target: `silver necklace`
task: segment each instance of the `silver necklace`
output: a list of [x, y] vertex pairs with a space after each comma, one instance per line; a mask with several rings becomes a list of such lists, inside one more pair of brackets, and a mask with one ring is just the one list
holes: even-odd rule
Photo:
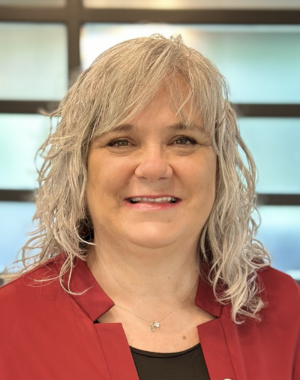
[[119, 306], [118, 307], [123, 309], [132, 314], [133, 314], [141, 319], [146, 320], [144, 321], [150, 322], [149, 330], [152, 332], [156, 331], [156, 329], [160, 327], [160, 323], [159, 322], [164, 319], [179, 307], [184, 300], [188, 297], [195, 285], [199, 277], [198, 275], [196, 279], [196, 280], [191, 288], [182, 300], [169, 312], [167, 314], [160, 318], [155, 321], [149, 320], [124, 307], [119, 305], [115, 303], [115, 306]]

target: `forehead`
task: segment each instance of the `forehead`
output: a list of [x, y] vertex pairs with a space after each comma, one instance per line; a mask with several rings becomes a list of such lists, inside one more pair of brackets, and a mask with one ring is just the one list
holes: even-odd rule
[[[195, 123], [189, 123], [179, 122], [177, 123], [176, 123], [164, 126], [166, 130], [177, 132], [175, 131], [195, 131], [195, 130], [204, 132], [203, 128]], [[125, 124], [119, 125], [111, 129], [110, 132], [116, 132], [114, 133], [123, 132], [134, 132], [135, 130], [139, 129], [140, 125], [142, 128], [142, 125], [138, 124], [131, 123], [127, 123]]]
[[[131, 132], [137, 129], [149, 129], [157, 127], [162, 128], [166, 128], [171, 131], [183, 131], [200, 130], [206, 134], [210, 134], [213, 132], [211, 127], [208, 126], [212, 123], [208, 123], [202, 117], [201, 107], [197, 99], [186, 84], [181, 81], [176, 82], [172, 82], [167, 84], [161, 85], [154, 95], [143, 104], [143, 96], [135, 98], [135, 104], [132, 108], [129, 104], [124, 105], [129, 110], [122, 116], [115, 113], [115, 118], [109, 117], [108, 123], [104, 122], [104, 126], [100, 121], [94, 130], [92, 138], [111, 132]], [[147, 86], [143, 89], [147, 92]]]
[[165, 86], [161, 87], [145, 106], [133, 114], [128, 116], [127, 120], [120, 124], [133, 125], [147, 125], [152, 123], [157, 123], [174, 129], [198, 129], [201, 124], [200, 112], [197, 112], [195, 108], [188, 99], [188, 94], [186, 88], [181, 83], [179, 90], [180, 94], [176, 95]]

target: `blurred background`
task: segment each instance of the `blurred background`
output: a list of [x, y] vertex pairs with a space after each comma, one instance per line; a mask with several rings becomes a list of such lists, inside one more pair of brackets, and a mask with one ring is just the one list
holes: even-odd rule
[[52, 110], [56, 107], [76, 75], [88, 66], [102, 52], [113, 45], [127, 39], [159, 33], [169, 37], [174, 34], [181, 34], [186, 44], [198, 50], [216, 64], [229, 83], [232, 102], [237, 113], [240, 132], [253, 154], [259, 170], [259, 178], [257, 186], [259, 209], [262, 221], [257, 238], [261, 240], [273, 258], [273, 266], [292, 275], [296, 279], [300, 281], [300, 0], [0, 0], [0, 272], [15, 259], [19, 250], [28, 238], [28, 234], [34, 227], [32, 219], [35, 209], [33, 190], [37, 187], [37, 177], [34, 160], [35, 153], [49, 133], [50, 123], [48, 118], [39, 114], [40, 109]]

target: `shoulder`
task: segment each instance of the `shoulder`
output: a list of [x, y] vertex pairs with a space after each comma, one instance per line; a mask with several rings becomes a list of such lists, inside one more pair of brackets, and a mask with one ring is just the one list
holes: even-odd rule
[[258, 277], [262, 280], [263, 284], [266, 288], [266, 291], [269, 293], [275, 292], [279, 295], [280, 293], [284, 294], [288, 291], [292, 292], [291, 296], [294, 297], [300, 301], [300, 297], [299, 286], [296, 282], [291, 276], [272, 267], [268, 266], [258, 271]]
[[30, 291], [30, 288], [35, 286], [39, 283], [41, 284], [44, 280], [52, 278], [57, 277], [58, 273], [55, 263], [55, 258], [53, 258], [42, 264], [41, 264], [30, 270], [25, 272], [15, 279], [2, 286], [0, 289], [0, 297], [2, 298], [12, 293], [17, 292], [17, 293], [13, 295], [17, 295], [19, 291]]
[[279, 312], [280, 311], [285, 314], [289, 314], [293, 313], [298, 316], [300, 312], [300, 287], [292, 277], [282, 272], [271, 267], [267, 267], [263, 269], [258, 271], [258, 280], [261, 291], [261, 295], [262, 299], [266, 302], [268, 307], [266, 309]]
[[34, 269], [23, 274], [19, 277], [0, 288], [0, 304], [5, 306], [5, 311], [0, 313], [0, 319], [2, 326], [9, 323], [16, 318], [16, 314], [25, 319], [27, 315], [32, 317], [34, 309], [38, 313], [42, 313], [42, 309], [44, 310], [51, 307], [54, 300], [57, 300], [63, 297], [63, 292], [59, 281], [57, 268], [55, 259], [51, 259], [35, 268]]

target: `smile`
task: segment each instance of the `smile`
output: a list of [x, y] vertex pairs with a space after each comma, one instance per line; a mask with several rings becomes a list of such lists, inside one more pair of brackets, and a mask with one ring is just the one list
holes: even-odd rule
[[150, 212], [165, 211], [170, 209], [177, 208], [177, 206], [181, 204], [181, 199], [171, 196], [156, 196], [158, 197], [150, 196], [137, 196], [133, 197], [129, 197], [125, 199], [126, 206], [135, 211]]
[[159, 197], [155, 198], [141, 197], [131, 197], [126, 200], [133, 204], [142, 203], [146, 203], [144, 202], [151, 203], [176, 203], [178, 200], [178, 198], [172, 197]]

